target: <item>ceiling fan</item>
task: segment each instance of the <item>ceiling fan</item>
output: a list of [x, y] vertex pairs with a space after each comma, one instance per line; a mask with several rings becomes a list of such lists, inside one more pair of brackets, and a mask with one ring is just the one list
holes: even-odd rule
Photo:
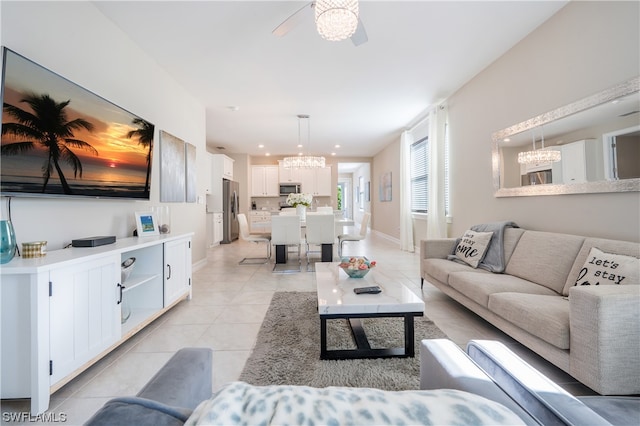
[[[312, 1], [295, 12], [285, 20], [272, 31], [272, 34], [281, 37], [288, 33], [303, 22], [313, 19], [314, 14], [314, 10], [316, 6], [316, 1]], [[350, 37], [351, 40], [356, 47], [368, 41], [368, 37], [362, 22], [358, 16], [358, 22], [356, 30]]]

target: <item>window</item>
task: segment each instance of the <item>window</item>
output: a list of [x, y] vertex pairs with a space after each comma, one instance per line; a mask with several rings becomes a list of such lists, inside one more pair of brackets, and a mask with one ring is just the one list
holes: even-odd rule
[[445, 161], [444, 165], [445, 179], [444, 185], [445, 195], [444, 193], [445, 201], [445, 215], [448, 216], [450, 215], [450, 184], [449, 173], [450, 169], [449, 162], [450, 155], [449, 144], [449, 128], [448, 123], [445, 123]]
[[411, 212], [426, 213], [428, 209], [428, 166], [429, 162], [428, 147], [428, 137], [413, 143], [410, 148], [410, 159], [411, 165], [410, 169], [411, 187]]

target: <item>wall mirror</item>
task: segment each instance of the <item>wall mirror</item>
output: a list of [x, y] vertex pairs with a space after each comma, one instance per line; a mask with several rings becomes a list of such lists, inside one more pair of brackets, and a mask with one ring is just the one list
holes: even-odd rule
[[[495, 196], [500, 197], [612, 192], [640, 191], [640, 76], [575, 102], [493, 133], [492, 138], [492, 161]], [[519, 159], [519, 155], [526, 158], [528, 151], [529, 161]], [[540, 155], [540, 151], [546, 151], [545, 155]]]

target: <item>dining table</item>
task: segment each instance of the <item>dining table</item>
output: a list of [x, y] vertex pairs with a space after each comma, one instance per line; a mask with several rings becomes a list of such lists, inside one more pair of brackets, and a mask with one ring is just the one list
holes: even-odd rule
[[[286, 264], [288, 257], [288, 251], [286, 245], [275, 245], [275, 264]], [[333, 244], [321, 244], [321, 262], [333, 262]], [[354, 219], [336, 218], [335, 223], [336, 227], [340, 227], [343, 231], [345, 226], [354, 226]], [[301, 219], [300, 226], [302, 231], [301, 234], [303, 235], [306, 228], [306, 221]]]

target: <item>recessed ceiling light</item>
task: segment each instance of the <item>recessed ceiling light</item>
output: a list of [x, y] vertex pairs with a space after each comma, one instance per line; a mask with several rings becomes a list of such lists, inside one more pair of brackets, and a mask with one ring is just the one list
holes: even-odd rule
[[302, 156], [303, 154], [304, 153], [300, 152], [299, 151], [298, 156]]
[[266, 152], [268, 153], [265, 153], [265, 156], [270, 156], [270, 153]]
[[512, 140], [510, 138], [506, 138], [502, 140], [505, 142], [509, 142]]
[[297, 146], [298, 148], [302, 148], [304, 146], [302, 144], [298, 144]]
[[331, 155], [334, 156], [337, 154], [334, 152], [332, 152]]
[[264, 148], [264, 145], [263, 144], [259, 144], [258, 147], [260, 148]]
[[335, 148], [339, 148], [342, 147], [338, 144], [334, 145]]

